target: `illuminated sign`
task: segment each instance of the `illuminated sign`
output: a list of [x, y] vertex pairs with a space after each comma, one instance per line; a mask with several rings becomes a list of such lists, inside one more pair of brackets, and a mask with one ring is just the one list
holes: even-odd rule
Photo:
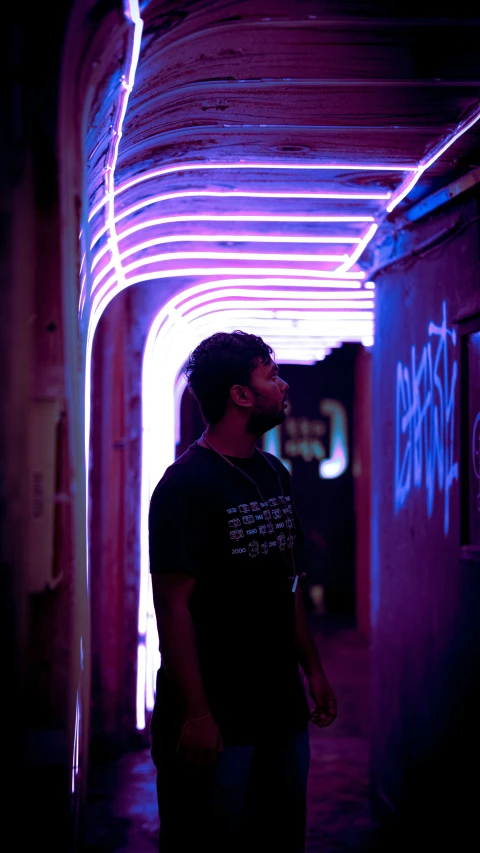
[[[314, 460], [318, 462], [318, 474], [321, 479], [334, 479], [340, 477], [346, 470], [349, 463], [348, 426], [346, 410], [340, 401], [332, 399], [322, 399], [319, 405], [319, 411], [325, 418], [316, 420], [305, 417], [287, 417], [284, 424], [286, 436], [283, 447], [285, 458], [281, 456], [281, 429], [278, 425], [264, 436], [262, 444], [263, 448], [277, 456], [292, 471], [291, 459], [300, 458], [307, 463]], [[324, 438], [328, 431], [330, 435], [330, 456], [328, 456]], [[325, 421], [329, 421], [329, 430]]]

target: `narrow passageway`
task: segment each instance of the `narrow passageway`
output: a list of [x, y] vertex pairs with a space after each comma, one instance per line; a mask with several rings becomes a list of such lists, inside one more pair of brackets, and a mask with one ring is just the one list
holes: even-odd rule
[[352, 626], [333, 617], [311, 615], [312, 624], [325, 668], [337, 695], [338, 713], [336, 721], [325, 730], [310, 726], [311, 760], [308, 795], [307, 838], [306, 853], [338, 853], [368, 850], [375, 833], [375, 825], [370, 812], [369, 792], [370, 776], [370, 715], [369, 652], [368, 641]]
[[[321, 730], [311, 726], [311, 766], [309, 780], [306, 853], [366, 853], [376, 830], [369, 809], [369, 758], [370, 740], [369, 689], [369, 656], [368, 641], [350, 624], [333, 616], [317, 615], [313, 612], [310, 617], [325, 667], [338, 697], [338, 718], [331, 727]], [[128, 752], [113, 760], [91, 760], [86, 816], [85, 843], [81, 853], [156, 853], [158, 824], [155, 791], [155, 775], [148, 749]]]

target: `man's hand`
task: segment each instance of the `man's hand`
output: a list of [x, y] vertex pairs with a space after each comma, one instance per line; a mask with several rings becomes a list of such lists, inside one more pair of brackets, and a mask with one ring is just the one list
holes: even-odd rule
[[330, 725], [335, 719], [337, 714], [336, 697], [324, 673], [321, 671], [310, 676], [308, 680], [308, 687], [310, 695], [314, 702], [314, 706], [311, 710], [311, 722], [319, 727], [325, 727]]
[[189, 766], [201, 768], [213, 766], [218, 761], [220, 754], [223, 750], [223, 744], [220, 730], [211, 715], [202, 719], [185, 723], [183, 727], [178, 744], [178, 755]]

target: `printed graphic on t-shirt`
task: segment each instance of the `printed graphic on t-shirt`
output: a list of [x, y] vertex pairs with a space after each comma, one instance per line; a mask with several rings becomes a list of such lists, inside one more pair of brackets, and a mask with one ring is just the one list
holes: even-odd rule
[[254, 558], [268, 555], [270, 551], [282, 552], [293, 547], [296, 539], [296, 533], [290, 496], [279, 495], [271, 497], [262, 502], [253, 501], [248, 504], [243, 502], [236, 507], [227, 508], [227, 523], [232, 547], [231, 552], [233, 556], [246, 556]]

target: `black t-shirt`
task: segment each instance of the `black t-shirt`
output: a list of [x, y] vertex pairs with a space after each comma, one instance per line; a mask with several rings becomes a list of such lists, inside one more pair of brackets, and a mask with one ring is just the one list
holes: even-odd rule
[[[251, 743], [265, 731], [295, 732], [308, 724], [309, 711], [294, 646], [294, 607], [292, 553], [304, 537], [292, 502], [289, 472], [275, 456], [255, 450], [252, 457], [232, 460], [234, 468], [216, 453], [195, 443], [167, 470], [152, 494], [149, 516], [150, 572], [183, 573], [196, 577], [196, 583], [190, 606], [195, 629], [200, 666], [208, 703], [226, 743]], [[157, 679], [157, 716], [174, 721], [178, 714], [173, 693], [162, 666]], [[257, 488], [242, 472], [255, 481]]]

